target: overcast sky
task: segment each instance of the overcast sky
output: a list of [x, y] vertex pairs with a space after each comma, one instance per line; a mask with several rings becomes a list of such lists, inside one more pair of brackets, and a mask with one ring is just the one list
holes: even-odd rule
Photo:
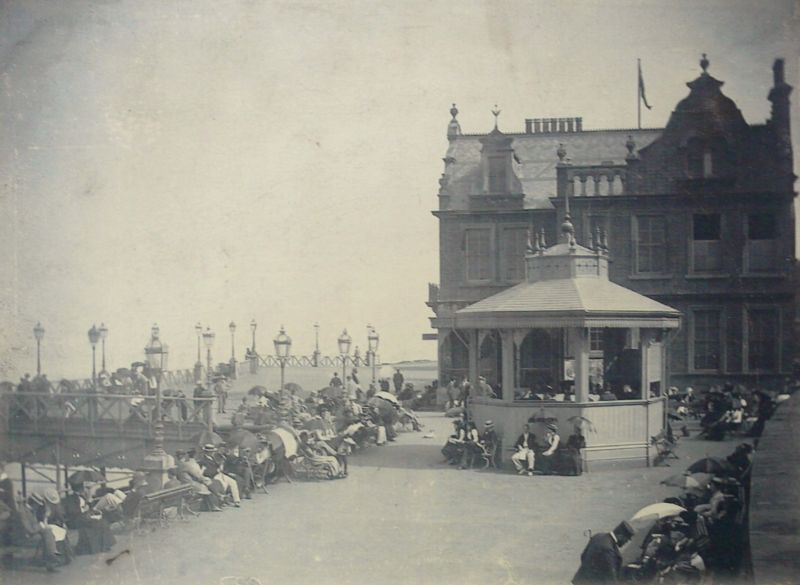
[[[651, 111], [644, 111], [644, 126], [662, 126], [696, 74], [701, 52], [709, 53], [711, 75], [725, 81], [724, 92], [735, 100], [749, 122], [760, 123], [768, 117], [772, 59], [786, 57], [788, 83], [798, 86], [798, 15], [793, 1], [663, 1], [396, 2], [212, 0], [0, 1], [0, 212], [5, 220], [0, 231], [0, 379], [35, 369], [35, 344], [30, 330], [39, 319], [47, 330], [42, 355], [51, 378], [89, 374], [91, 352], [85, 333], [93, 323], [107, 323], [110, 366], [120, 367], [140, 358], [152, 323], [157, 321], [171, 350], [171, 367], [188, 367], [195, 359], [194, 323], [209, 324], [218, 334], [214, 357], [230, 357], [229, 320], [240, 324], [236, 353], [243, 353], [250, 318], [258, 320], [258, 349], [271, 351], [271, 340], [282, 323], [293, 338], [295, 354], [313, 350], [314, 321], [320, 322], [323, 353], [335, 353], [335, 338], [346, 326], [364, 351], [367, 322], [378, 327], [383, 361], [435, 357], [435, 342], [420, 341], [428, 325], [427, 283], [438, 281], [437, 223], [433, 217], [451, 104], [457, 102], [464, 132], [490, 131], [492, 104], [500, 104], [500, 129], [522, 132], [525, 117], [583, 116], [587, 128], [633, 127], [636, 122], [636, 57], [641, 57]], [[796, 152], [800, 121], [793, 108]]]

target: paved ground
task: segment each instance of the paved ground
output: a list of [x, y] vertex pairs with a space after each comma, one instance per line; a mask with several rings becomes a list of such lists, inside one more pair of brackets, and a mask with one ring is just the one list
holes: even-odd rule
[[181, 522], [144, 536], [122, 537], [114, 553], [126, 548], [131, 551], [108, 566], [104, 560], [112, 555], [81, 557], [55, 577], [34, 569], [0, 574], [0, 583], [11, 585], [26, 583], [194, 585], [237, 583], [235, 577], [256, 577], [261, 583], [317, 585], [434, 584], [568, 584], [586, 540], [585, 529], [606, 530], [644, 506], [674, 493], [657, 482], [703, 456], [729, 453], [734, 444], [684, 440], [681, 445], [681, 460], [671, 467], [594, 472], [578, 477], [520, 477], [509, 473], [462, 471], [443, 465], [439, 451], [450, 423], [440, 414], [423, 414], [427, 431], [437, 435], [432, 440], [419, 433], [402, 433], [396, 443], [370, 449], [352, 456], [350, 478], [333, 481], [283, 483], [270, 487], [271, 493], [243, 503], [244, 507]]

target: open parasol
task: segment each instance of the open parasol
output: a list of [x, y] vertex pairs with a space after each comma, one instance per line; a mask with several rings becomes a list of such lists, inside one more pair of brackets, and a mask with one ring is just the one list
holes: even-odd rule
[[257, 436], [252, 432], [238, 427], [231, 432], [226, 443], [228, 447], [249, 448], [253, 451], [257, 449], [259, 442]]
[[396, 396], [388, 392], [383, 391], [379, 391], [374, 394], [374, 397], [382, 399], [390, 402], [395, 405], [400, 405], [400, 404]]
[[206, 429], [192, 437], [192, 443], [200, 448], [207, 444], [211, 444], [217, 447], [224, 443], [223, 437], [214, 432]]
[[596, 433], [597, 429], [596, 428], [590, 419], [582, 416], [572, 416], [567, 419], [567, 422], [573, 423], [575, 427], [579, 427], [582, 431], [584, 428], [590, 432]]
[[696, 473], [700, 472], [714, 474], [722, 474], [724, 475], [733, 474], [735, 471], [734, 467], [725, 459], [717, 457], [707, 457], [696, 461], [687, 468], [687, 472], [692, 473]]
[[253, 396], [260, 396], [267, 392], [267, 387], [260, 385], [256, 385], [249, 389], [246, 395]]
[[660, 482], [661, 484], [680, 488], [691, 491], [700, 492], [707, 490], [709, 486], [712, 474], [703, 472], [693, 473], [685, 472], [687, 473], [673, 475]]
[[302, 388], [299, 384], [293, 382], [289, 382], [284, 385], [284, 389], [292, 395], [297, 396], [301, 398], [307, 398], [310, 393]]
[[105, 476], [99, 472], [93, 469], [86, 469], [77, 471], [71, 474], [68, 479], [68, 483], [71, 484], [89, 483], [102, 482], [106, 481]]

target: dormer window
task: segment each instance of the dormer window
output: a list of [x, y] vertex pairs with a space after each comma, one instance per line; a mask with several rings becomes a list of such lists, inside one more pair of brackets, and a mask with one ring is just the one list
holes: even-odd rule
[[709, 141], [698, 138], [691, 138], [687, 144], [687, 176], [692, 179], [704, 179], [725, 176], [729, 169], [729, 159], [727, 142], [722, 137], [715, 137]]
[[502, 193], [507, 192], [507, 162], [505, 156], [492, 156], [488, 158], [488, 191], [491, 193]]

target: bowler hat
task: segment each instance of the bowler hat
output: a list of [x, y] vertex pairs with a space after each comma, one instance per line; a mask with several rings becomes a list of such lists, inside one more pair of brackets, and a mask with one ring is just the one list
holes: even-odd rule
[[44, 492], [44, 499], [51, 504], [55, 505], [60, 503], [60, 497], [57, 490], [54, 488], [47, 488]]

